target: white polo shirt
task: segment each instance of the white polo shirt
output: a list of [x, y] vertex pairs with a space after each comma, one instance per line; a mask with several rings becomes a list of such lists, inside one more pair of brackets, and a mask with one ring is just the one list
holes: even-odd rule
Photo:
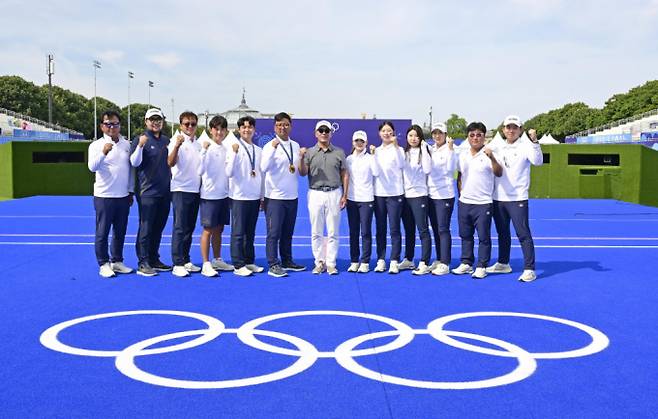
[[[228, 151], [225, 169], [227, 177], [229, 178], [229, 198], [236, 200], [259, 200], [264, 196], [263, 183], [263, 176], [260, 167], [262, 149], [254, 144], [242, 143], [238, 140], [234, 142], [240, 145], [237, 154], [232, 149]], [[250, 154], [255, 155], [254, 168], [255, 176], [251, 176], [252, 168], [249, 156], [244, 145], [248, 148]]]
[[484, 152], [484, 146], [480, 151], [473, 156], [471, 152], [470, 148], [465, 150], [459, 154], [459, 158], [457, 162], [457, 169], [461, 174], [461, 190], [459, 200], [466, 204], [487, 204], [493, 202], [494, 175], [491, 160]]
[[[199, 167], [201, 164], [201, 157], [200, 152], [202, 147], [195, 137], [191, 137], [183, 133], [180, 134], [184, 136], [184, 141], [179, 148], [176, 163], [171, 169], [171, 175], [170, 192], [177, 192], [200, 193], [201, 178], [199, 175]], [[176, 139], [172, 138], [168, 147], [168, 152], [170, 155], [176, 145]]]
[[539, 166], [543, 164], [543, 158], [541, 146], [526, 140], [517, 139], [512, 145], [506, 141], [498, 146], [495, 151], [495, 156], [499, 163], [503, 168], [503, 176], [495, 178], [494, 187], [493, 199], [499, 201], [522, 201], [528, 199], [528, 192], [530, 185], [530, 165]]
[[[406, 198], [416, 198], [428, 195], [427, 176], [431, 171], [432, 167], [432, 163], [431, 158], [426, 148], [421, 152], [421, 147], [410, 148], [405, 154], [405, 162], [403, 168], [404, 192]], [[428, 145], [421, 145], [424, 147]]]
[[346, 158], [346, 163], [349, 176], [349, 183], [347, 199], [356, 202], [370, 202], [374, 201], [374, 180], [379, 174], [379, 168], [375, 162], [375, 158], [364, 149], [361, 153], [354, 152]]
[[433, 147], [432, 152], [432, 170], [428, 177], [428, 183], [429, 195], [431, 199], [449, 199], [454, 198], [455, 194], [454, 183], [454, 174], [457, 157], [455, 151], [450, 149], [447, 143], [438, 148]]
[[[298, 178], [299, 152], [300, 148], [299, 144], [291, 139], [285, 141], [276, 136], [280, 143], [275, 149], [270, 141], [262, 148], [262, 157], [260, 167], [265, 176], [264, 181], [264, 196], [271, 199], [290, 200], [298, 198]], [[294, 168], [294, 172], [290, 173], [290, 156]]]
[[374, 195], [384, 197], [399, 196], [404, 194], [403, 177], [402, 170], [404, 166], [404, 152], [401, 147], [391, 144], [384, 146], [383, 144], [376, 148], [374, 158], [379, 170], [379, 175], [375, 177], [374, 190]]
[[[130, 162], [130, 143], [122, 137], [115, 143], [109, 136], [105, 135], [89, 144], [88, 151], [88, 167], [90, 171], [95, 172], [94, 192], [94, 196], [104, 198], [120, 198], [125, 197], [134, 190], [133, 182], [132, 169]], [[105, 144], [113, 143], [114, 145], [112, 149], [106, 156], [102, 151]]]
[[225, 168], [227, 157], [227, 151], [223, 144], [221, 146], [212, 140], [205, 140], [204, 143], [207, 142], [211, 145], [206, 149], [202, 145], [201, 154], [201, 163], [199, 167], [199, 174], [201, 177], [201, 185], [200, 196], [202, 199], [211, 200], [223, 199], [229, 196], [229, 183]]

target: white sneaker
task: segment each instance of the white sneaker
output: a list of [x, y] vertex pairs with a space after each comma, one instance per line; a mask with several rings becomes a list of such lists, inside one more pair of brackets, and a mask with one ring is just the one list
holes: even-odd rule
[[100, 276], [107, 278], [115, 277], [116, 275], [111, 266], [109, 262], [106, 263], [100, 266], [99, 273]]
[[481, 267], [477, 267], [472, 275], [473, 278], [478, 279], [482, 279], [486, 277], [487, 275], [486, 268]]
[[253, 273], [253, 271], [248, 268], [246, 267], [248, 266], [243, 266], [243, 267], [236, 269], [233, 271], [235, 275], [246, 277], [247, 276], [251, 276]]
[[388, 273], [391, 274], [398, 274], [399, 272], [399, 266], [397, 261], [392, 260], [390, 263]]
[[362, 263], [359, 265], [358, 272], [361, 273], [368, 273], [370, 270], [369, 264], [367, 263]]
[[519, 281], [524, 282], [530, 282], [534, 281], [537, 277], [536, 274], [534, 270], [526, 269], [518, 279]]
[[181, 265], [177, 265], [173, 267], [172, 274], [175, 276], [182, 277], [186, 277], [190, 275], [189, 271], [185, 268], [186, 267]]
[[312, 271], [312, 274], [320, 274], [325, 271], [325, 265], [323, 261], [320, 261], [316, 263]]
[[218, 272], [214, 269], [211, 262], [204, 262], [202, 268], [201, 273], [203, 276], [210, 277], [214, 277], [218, 276]]
[[212, 260], [211, 264], [213, 269], [223, 271], [232, 271], [234, 270], [234, 266], [225, 262], [222, 258], [216, 258]]
[[386, 269], [386, 264], [385, 260], [381, 259], [379, 259], [374, 270], [376, 272], [384, 272]]
[[255, 264], [248, 264], [246, 265], [245, 265], [249, 270], [255, 273], [260, 273], [264, 271], [264, 267], [259, 266]]
[[402, 262], [398, 264], [398, 270], [410, 270], [415, 268], [414, 262], [407, 259], [405, 257]]
[[115, 262], [110, 264], [112, 271], [113, 271], [117, 273], [126, 274], [133, 272], [133, 269], [128, 267], [122, 262]]
[[354, 262], [356, 263], [351, 263], [348, 269], [346, 270], [349, 272], [357, 272], [359, 267], [359, 263]]
[[437, 268], [440, 263], [440, 261], [439, 260], [434, 260], [430, 266], [430, 270], [433, 271]]
[[418, 266], [418, 268], [413, 271], [412, 274], [417, 275], [422, 275], [429, 274], [431, 271], [430, 267], [424, 262], [421, 261]]
[[473, 269], [470, 264], [461, 263], [458, 267], [452, 270], [452, 273], [455, 274], [459, 275], [464, 274], [468, 274], [473, 273]]
[[496, 263], [486, 268], [486, 272], [489, 273], [511, 273], [512, 269], [510, 265], [497, 262]]
[[184, 265], [184, 269], [185, 269], [190, 273], [197, 273], [201, 271], [201, 269], [200, 267], [195, 265], [190, 262], [189, 262]]
[[434, 275], [444, 275], [450, 273], [449, 266], [447, 265], [439, 262], [437, 265], [431, 272]]
[[338, 274], [338, 270], [337, 270], [336, 266], [328, 265], [327, 266], [326, 272], [330, 275], [336, 275]]

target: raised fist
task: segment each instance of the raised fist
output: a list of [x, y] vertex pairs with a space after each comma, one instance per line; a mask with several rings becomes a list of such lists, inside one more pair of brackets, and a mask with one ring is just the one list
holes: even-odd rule
[[374, 145], [370, 145], [369, 147], [370, 153], [374, 155], [375, 154], [376, 146]]
[[176, 146], [181, 146], [183, 143], [185, 138], [184, 137], [182, 134], [178, 134], [176, 138]]
[[209, 141], [205, 141], [203, 144], [203, 148], [207, 150], [209, 148], [210, 144], [210, 142]]
[[300, 158], [303, 158], [306, 152], [307, 152], [307, 148], [303, 147], [301, 147], [299, 151]]
[[278, 138], [275, 138], [271, 143], [274, 148], [276, 149], [280, 142]]
[[114, 145], [113, 143], [105, 143], [102, 150], [103, 154], [108, 155], [108, 154], [112, 149]]
[[232, 144], [232, 149], [234, 153], [237, 153], [239, 149], [239, 145], [237, 143], [233, 143], [235, 144]]
[[138, 145], [141, 147], [145, 147], [144, 146], [148, 140], [148, 136], [144, 135], [142, 135], [139, 137], [139, 141]]
[[484, 154], [491, 159], [493, 156], [493, 152], [489, 147], [485, 147], [483, 150]]

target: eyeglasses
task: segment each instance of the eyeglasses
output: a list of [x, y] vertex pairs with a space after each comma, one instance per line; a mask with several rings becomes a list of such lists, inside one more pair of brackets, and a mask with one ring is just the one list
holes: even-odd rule
[[325, 127], [319, 127], [317, 131], [322, 134], [327, 134], [331, 132], [331, 130], [329, 128]]
[[103, 122], [102, 125], [106, 126], [108, 128], [117, 128], [121, 126], [121, 124], [117, 122], [118, 123], [107, 122]]
[[355, 139], [354, 142], [357, 143], [365, 143], [365, 141], [364, 140], [359, 138], [360, 139]]
[[187, 123], [183, 123], [180, 125], [187, 127], [196, 127], [197, 125], [197, 123], [195, 122], [185, 122]]
[[164, 120], [162, 118], [158, 117], [152, 117], [148, 119], [148, 120], [153, 123], [160, 123]]

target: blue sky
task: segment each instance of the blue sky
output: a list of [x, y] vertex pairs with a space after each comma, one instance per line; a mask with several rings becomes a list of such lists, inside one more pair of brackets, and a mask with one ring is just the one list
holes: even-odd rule
[[381, 118], [411, 118], [420, 124], [428, 120], [429, 107], [433, 106], [434, 120], [444, 120], [452, 113], [493, 126], [512, 112], [525, 118], [578, 100], [599, 108], [608, 97], [658, 77], [658, 0], [605, 1], [519, 0], [446, 2], [442, 1], [208, 1], [29, 1], [1, 0], [0, 75], [15, 74], [39, 84], [46, 83], [46, 55], [52, 53], [57, 61], [54, 83], [89, 97], [93, 96], [93, 59], [103, 62], [97, 78], [97, 93], [123, 106], [128, 103], [128, 70], [135, 73], [130, 94], [133, 102], [147, 102], [147, 80], [157, 84], [151, 92], [152, 102], [163, 107], [169, 116], [173, 97], [176, 111], [223, 111], [238, 105], [244, 85], [249, 105], [263, 112], [288, 111], [298, 117], [357, 118], [363, 113]]

